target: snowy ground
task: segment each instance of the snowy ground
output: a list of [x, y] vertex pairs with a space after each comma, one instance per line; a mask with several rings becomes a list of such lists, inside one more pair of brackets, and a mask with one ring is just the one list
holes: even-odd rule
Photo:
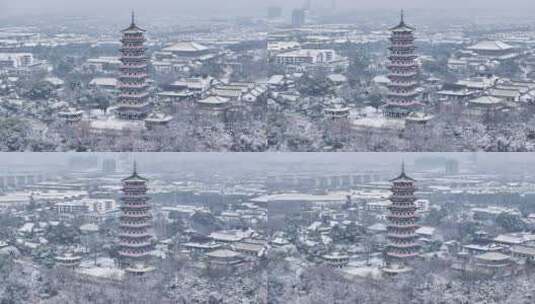
[[357, 112], [351, 114], [352, 122], [353, 126], [357, 128], [376, 128], [383, 129], [402, 130], [405, 126], [405, 121], [401, 119], [393, 119], [385, 118], [382, 112], [376, 110], [370, 107], [366, 107], [366, 108], [358, 110]]

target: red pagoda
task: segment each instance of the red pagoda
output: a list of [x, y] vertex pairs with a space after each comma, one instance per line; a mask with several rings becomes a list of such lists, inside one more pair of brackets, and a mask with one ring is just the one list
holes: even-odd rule
[[415, 180], [406, 175], [403, 163], [401, 174], [396, 178], [392, 180], [392, 195], [390, 198], [391, 204], [388, 208], [389, 210], [387, 232], [388, 245], [386, 249], [385, 258], [387, 266], [384, 271], [392, 273], [411, 271], [407, 262], [419, 255], [419, 246], [417, 239], [416, 231], [419, 227], [417, 223], [419, 217], [416, 213], [417, 207], [414, 203], [417, 199], [414, 194], [417, 189], [415, 185]]
[[138, 27], [135, 23], [135, 16], [132, 12], [132, 21], [130, 26], [122, 31], [123, 36], [121, 40], [122, 44], [120, 51], [122, 55], [120, 59], [121, 63], [120, 70], [121, 74], [118, 80], [117, 85], [119, 92], [117, 103], [117, 117], [121, 119], [130, 120], [142, 120], [147, 117], [151, 110], [151, 105], [149, 101], [148, 66], [148, 59], [145, 54], [146, 50], [144, 46], [145, 40], [144, 34], [145, 30]]
[[138, 175], [136, 168], [136, 163], [134, 166], [133, 175], [122, 180], [121, 212], [119, 230], [119, 253], [121, 266], [131, 273], [141, 274], [151, 270], [152, 268], [147, 266], [150, 252], [152, 248], [151, 242], [152, 234], [150, 233], [152, 216], [148, 202], [149, 198], [146, 193], [148, 189], [146, 184], [148, 180]]
[[404, 14], [402, 10], [400, 24], [390, 29], [392, 33], [390, 40], [391, 41], [389, 61], [388, 67], [389, 71], [388, 77], [390, 81], [388, 85], [389, 92], [384, 110], [384, 116], [394, 118], [404, 118], [412, 112], [418, 109], [421, 105], [416, 99], [418, 94], [417, 92], [419, 68], [416, 62], [417, 57], [415, 53], [416, 48], [414, 44], [415, 39], [413, 34], [414, 28], [406, 24], [404, 20]]

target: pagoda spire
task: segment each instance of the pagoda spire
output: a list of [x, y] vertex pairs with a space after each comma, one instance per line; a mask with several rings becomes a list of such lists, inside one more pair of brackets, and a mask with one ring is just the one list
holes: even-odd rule
[[136, 11], [132, 10], [131, 19], [131, 25], [135, 25], [135, 12]]
[[133, 167], [133, 175], [137, 175], [137, 162], [138, 161], [134, 160]]
[[404, 24], [404, 9], [401, 9], [401, 24]]

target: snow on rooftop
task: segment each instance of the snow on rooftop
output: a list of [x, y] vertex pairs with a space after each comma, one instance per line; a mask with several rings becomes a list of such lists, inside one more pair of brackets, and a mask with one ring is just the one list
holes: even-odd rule
[[163, 51], [170, 52], [191, 52], [204, 51], [209, 50], [209, 48], [201, 44], [194, 42], [180, 42], [172, 45], [163, 49]]
[[91, 120], [91, 128], [95, 129], [106, 130], [116, 130], [118, 131], [123, 130], [139, 130], [143, 129], [143, 121], [138, 121], [120, 120], [115, 117], [110, 115], [111, 116], [100, 117], [96, 119]]
[[111, 86], [115, 87], [117, 84], [117, 79], [115, 78], [94, 78], [94, 79], [90, 81], [89, 85], [92, 86]]
[[372, 128], [393, 129], [403, 129], [405, 126], [405, 121], [400, 119], [391, 119], [387, 118], [379, 111], [371, 107], [367, 107], [359, 111], [358, 116], [352, 123], [354, 127]]
[[482, 96], [480, 97], [479, 97], [469, 101], [469, 102], [473, 104], [486, 105], [499, 104], [503, 103], [503, 99], [497, 97], [491, 96]]
[[312, 202], [317, 201], [315, 202], [328, 201], [345, 201], [349, 193], [345, 192], [331, 192], [333, 193], [318, 195], [314, 194], [296, 193], [277, 194], [261, 196], [253, 199], [250, 201], [257, 202], [285, 201], [305, 201]]
[[497, 51], [510, 50], [514, 48], [512, 46], [500, 41], [481, 41], [467, 48], [470, 50], [474, 50], [479, 51], [477, 50], [490, 51]]

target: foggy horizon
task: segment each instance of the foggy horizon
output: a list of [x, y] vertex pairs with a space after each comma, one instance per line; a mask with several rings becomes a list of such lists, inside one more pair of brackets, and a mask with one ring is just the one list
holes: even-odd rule
[[475, 169], [479, 170], [507, 174], [520, 171], [525, 172], [525, 164], [535, 165], [535, 155], [528, 153], [450, 153], [443, 153], [281, 153], [158, 153], [157, 159], [150, 153], [41, 153], [37, 155], [25, 153], [12, 153], [9, 158], [0, 159], [0, 169], [9, 172], [50, 168], [64, 170], [69, 168], [69, 162], [73, 157], [79, 160], [83, 158], [96, 157], [101, 161], [108, 158], [135, 160], [138, 164], [138, 168], [146, 173], [159, 173], [196, 172], [202, 175], [213, 173], [214, 175], [227, 174], [235, 176], [253, 172], [257, 174], [263, 172], [267, 174], [278, 173], [291, 173], [297, 170], [304, 172], [310, 171], [343, 172], [359, 172], [372, 170], [395, 171], [404, 160], [407, 166], [407, 171], [414, 172], [420, 169], [416, 164], [416, 160], [429, 159], [437, 162], [437, 169], [443, 159], [455, 159], [461, 162], [467, 163], [477, 158]]
[[[260, 1], [256, 0], [252, 1], [240, 0], [226, 1], [224, 7], [213, 5], [220, 2], [215, 0], [200, 0], [193, 2], [181, 0], [176, 1], [166, 0], [143, 1], [139, 0], [108, 2], [110, 1], [96, 0], [89, 3], [75, 3], [65, 0], [47, 0], [43, 1], [31, 0], [19, 1], [7, 0], [0, 3], [0, 17], [13, 17], [59, 15], [69, 15], [90, 17], [107, 16], [115, 14], [122, 14], [134, 10], [144, 15], [176, 16], [194, 14], [198, 18], [221, 16], [264, 16], [266, 8], [270, 6], [279, 6], [286, 10], [286, 16], [291, 9], [302, 7], [305, 1], [301, 0], [294, 0], [284, 1], [280, 0]], [[368, 10], [398, 10], [403, 8], [407, 10], [429, 9], [463, 9], [463, 13], [467, 10], [493, 10], [500, 14], [506, 11], [513, 11], [524, 12], [529, 8], [535, 8], [535, 4], [531, 1], [525, 0], [513, 0], [506, 3], [499, 1], [471, 0], [464, 1], [454, 0], [442, 3], [432, 3], [422, 0], [402, 0], [398, 1], [386, 0], [368, 0], [356, 2], [348, 0], [337, 0], [336, 5], [338, 11], [349, 10], [363, 11]], [[314, 0], [311, 8], [320, 10], [331, 6], [331, 1]]]

